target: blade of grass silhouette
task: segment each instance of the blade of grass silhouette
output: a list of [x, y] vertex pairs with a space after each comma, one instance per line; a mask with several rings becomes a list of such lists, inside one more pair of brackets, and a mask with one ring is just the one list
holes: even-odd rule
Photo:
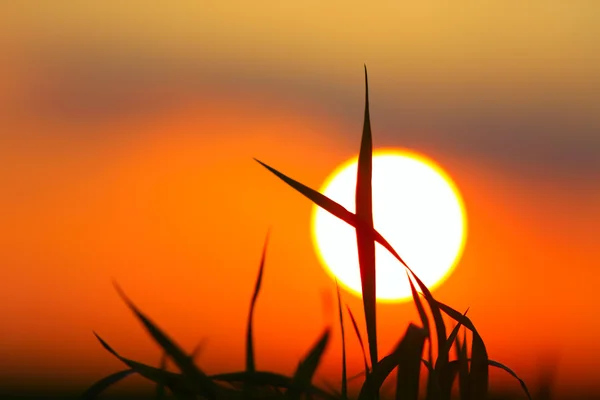
[[123, 357], [113, 349], [95, 332], [93, 332], [96, 337], [104, 348], [110, 353], [143, 377], [155, 383], [163, 382], [173, 393], [186, 394], [190, 394], [192, 393], [188, 384], [183, 375], [161, 370], [157, 368], [140, 363]]
[[374, 231], [372, 208], [372, 139], [370, 121], [367, 70], [365, 64], [365, 101], [364, 122], [358, 161], [355, 199], [356, 209], [356, 218], [364, 222], [365, 228], [361, 226], [356, 227], [357, 246], [361, 283], [362, 295], [365, 317], [371, 365], [377, 364], [378, 358], [376, 312], [376, 286], [375, 243], [370, 232]]
[[[411, 290], [413, 301], [417, 309], [423, 327], [427, 334], [428, 346], [428, 358], [429, 362], [433, 359], [432, 350], [432, 342], [431, 331], [428, 317], [422, 303], [418, 293], [413, 283], [410, 275], [408, 271], [405, 270]], [[429, 373], [427, 377], [427, 381], [428, 395], [433, 395], [434, 388], [433, 387], [435, 380], [435, 373]]]
[[460, 400], [469, 400], [470, 398], [468, 377], [469, 375], [469, 368], [467, 350], [467, 337], [466, 328], [464, 328], [464, 332], [462, 344], [457, 336], [456, 338], [457, 350], [457, 360], [459, 364], [459, 386]]
[[111, 386], [117, 383], [127, 377], [135, 373], [136, 371], [132, 369], [127, 369], [112, 374], [98, 381], [91, 386], [81, 395], [81, 399], [88, 400], [96, 399], [103, 392]]
[[341, 303], [341, 296], [339, 286], [336, 278], [335, 282], [336, 286], [337, 300], [338, 311], [342, 342], [342, 373], [341, 392], [340, 396], [342, 400], [347, 400], [347, 377], [346, 354], [346, 350], [345, 333], [343, 317], [343, 311]]
[[[449, 354], [453, 346], [462, 323], [459, 320], [451, 332], [443, 347], [443, 354], [445, 355], [442, 360], [439, 356], [434, 367], [436, 376], [438, 377], [440, 384], [442, 400], [449, 400], [451, 397], [451, 391], [453, 382], [458, 371], [458, 365], [454, 366], [450, 366], [449, 361]], [[468, 307], [463, 316], [468, 313], [469, 308]]]
[[256, 282], [251, 302], [247, 325], [246, 346], [246, 370], [250, 373], [255, 372], [255, 364], [253, 338], [253, 318], [256, 302], [260, 291], [264, 269], [266, 254], [270, 232], [267, 232], [263, 247], [260, 263], [258, 276]]
[[[519, 381], [521, 387], [529, 400], [532, 400], [532, 397], [528, 388], [523, 380], [513, 371], [508, 367], [494, 360], [488, 359], [487, 362], [488, 366], [494, 367], [498, 369], [502, 370], [506, 372], [518, 381]], [[449, 364], [451, 367], [459, 369], [459, 360], [454, 360], [449, 362]], [[461, 399], [465, 398], [466, 399], [472, 399], [468, 396], [462, 397], [462, 391], [461, 394]], [[468, 362], [472, 362], [472, 359], [467, 358], [466, 361]], [[470, 394], [469, 392], [466, 393]]]
[[[156, 398], [159, 399], [164, 399], [165, 397], [165, 383], [163, 382], [158, 382], [156, 388]], [[166, 371], [167, 365], [168, 354], [164, 351], [161, 357], [159, 365], [159, 369], [162, 371]]]
[[513, 370], [506, 366], [496, 361], [492, 360], [488, 360], [488, 364], [499, 369], [503, 370], [513, 377], [518, 380], [522, 388], [526, 394], [529, 400], [532, 400], [532, 397], [525, 383]]
[[197, 344], [192, 351], [190, 355], [191, 358], [194, 362], [199, 357], [207, 342], [207, 338], [202, 338]]
[[444, 311], [449, 316], [459, 322], [472, 332], [473, 335], [472, 339], [471, 362], [469, 377], [469, 388], [471, 399], [483, 399], [487, 397], [489, 382], [489, 368], [487, 351], [484, 343], [482, 339], [471, 320], [465, 315], [463, 315], [449, 306], [438, 301], [436, 301], [440, 309]]
[[420, 331], [414, 330], [414, 338], [408, 339], [409, 332], [407, 331], [406, 337], [407, 343], [403, 342], [400, 346], [404, 346], [403, 353], [403, 357], [399, 362], [397, 368], [397, 374], [395, 400], [419, 400], [419, 391], [421, 360], [424, 345], [428, 335], [426, 331], [419, 327]]
[[408, 327], [405, 334], [393, 352], [379, 361], [373, 368], [362, 387], [359, 394], [358, 400], [369, 400], [377, 396], [379, 389], [385, 380], [398, 365], [403, 365], [407, 368], [406, 372], [407, 380], [407, 388], [412, 388], [414, 385], [414, 379], [416, 375], [418, 389], [418, 379], [420, 368], [421, 356], [426, 338], [425, 330], [411, 323]]
[[197, 367], [191, 358], [162, 331], [141, 312], [125, 294], [117, 283], [113, 282], [118, 293], [137, 318], [141, 321], [143, 326], [150, 335], [172, 359], [181, 371], [184, 376], [188, 377], [191, 383], [198, 391], [198, 393], [210, 399], [216, 398], [217, 387], [208, 377], [208, 376]]
[[363, 340], [362, 341], [362, 336], [361, 334], [354, 316], [349, 306], [347, 305], [347, 309], [351, 319], [355, 333], [359, 341], [363, 357], [365, 372], [365, 376], [369, 376], [368, 375], [370, 371], [369, 365], [367, 361], [366, 353]]
[[320, 338], [310, 350], [304, 359], [300, 362], [292, 379], [292, 386], [287, 393], [288, 397], [294, 399], [299, 399], [301, 394], [306, 392], [311, 385], [312, 379], [319, 364], [322, 356], [327, 346], [330, 334], [330, 330], [327, 328]]
[[[291, 377], [285, 376], [277, 373], [261, 371], [256, 371], [253, 373], [249, 374], [245, 371], [240, 372], [224, 373], [220, 374], [210, 375], [210, 378], [216, 381], [226, 382], [231, 384], [236, 382], [240, 383], [245, 382], [250, 382], [255, 386], [271, 386], [277, 388], [289, 389], [293, 387], [294, 384]], [[330, 394], [314, 385], [312, 383], [307, 390], [308, 392], [321, 397], [333, 400], [339, 400]]]
[[326, 196], [304, 185], [293, 179], [288, 177], [270, 166], [255, 158], [255, 160], [274, 174], [320, 207], [352, 226], [356, 228], [358, 227], [369, 234], [398, 260], [410, 273], [417, 283], [428, 303], [432, 312], [437, 335], [438, 349], [438, 354], [446, 340], [446, 329], [439, 308], [429, 290], [426, 286], [399, 255], [382, 235], [377, 230], [370, 226], [339, 204]]

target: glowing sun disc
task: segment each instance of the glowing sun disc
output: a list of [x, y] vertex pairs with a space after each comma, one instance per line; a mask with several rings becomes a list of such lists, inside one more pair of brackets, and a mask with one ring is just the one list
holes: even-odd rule
[[[465, 207], [457, 188], [448, 175], [434, 162], [413, 152], [397, 150], [380, 150], [373, 153], [372, 181], [373, 215], [374, 225], [429, 289], [439, 286], [453, 271], [462, 253], [466, 238], [466, 216]], [[334, 277], [347, 289], [359, 296], [362, 292], [357, 252], [356, 232], [354, 228], [319, 207], [314, 205], [311, 221], [312, 240], [321, 263], [329, 274]], [[385, 301], [402, 301], [411, 297], [411, 291], [404, 267], [380, 245], [376, 243], [376, 287], [377, 299]], [[355, 198], [357, 167], [357, 156], [337, 168], [326, 180], [320, 192], [355, 213]]]

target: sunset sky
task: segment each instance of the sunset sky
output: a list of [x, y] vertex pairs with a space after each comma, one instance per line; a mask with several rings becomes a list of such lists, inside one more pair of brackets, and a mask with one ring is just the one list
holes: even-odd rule
[[[469, 314], [484, 339], [491, 358], [507, 364], [535, 388], [547, 359], [557, 360], [556, 387], [600, 390], [596, 371], [600, 366], [600, 324], [594, 316], [598, 308], [600, 213], [600, 3], [589, 1], [543, 1], [447, 4], [440, 2], [327, 2], [309, 0], [292, 5], [274, 1], [250, 2], [104, 2], [82, 3], [22, 1], [0, 6], [0, 223], [0, 387], [42, 382], [49, 386], [71, 385], [80, 390], [123, 366], [94, 339], [93, 329], [125, 356], [157, 365], [161, 353], [113, 289], [114, 278], [136, 304], [188, 351], [202, 338], [208, 339], [198, 364], [210, 373], [243, 369], [246, 318], [266, 232], [271, 229], [263, 287], [255, 314], [257, 368], [290, 373], [327, 324], [333, 326], [333, 336], [317, 381], [340, 382], [341, 340], [333, 309], [335, 286], [318, 261], [310, 237], [311, 203], [256, 163], [253, 156], [317, 190], [334, 168], [359, 152], [364, 103], [363, 63], [368, 67], [374, 148], [393, 147], [413, 149], [435, 160], [453, 178], [465, 202], [469, 230], [464, 254], [452, 276], [433, 293], [439, 300]], [[378, 309], [381, 352], [389, 351], [417, 315], [413, 303], [381, 304]], [[348, 334], [350, 375], [361, 371], [362, 360], [357, 339]], [[344, 291], [343, 298], [364, 325], [361, 300]], [[492, 373], [492, 385], [518, 389], [518, 384], [499, 373]]]

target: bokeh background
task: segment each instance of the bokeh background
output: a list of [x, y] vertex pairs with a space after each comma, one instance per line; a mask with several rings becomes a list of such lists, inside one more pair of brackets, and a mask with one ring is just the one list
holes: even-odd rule
[[[509, 365], [533, 387], [549, 372], [558, 393], [600, 392], [597, 374], [600, 352], [598, 310], [600, 194], [600, 3], [594, 1], [458, 2], [307, 2], [110, 1], [94, 2], [5, 2], [0, 8], [0, 386], [7, 391], [36, 385], [46, 390], [81, 389], [122, 366], [91, 335], [94, 329], [125, 356], [156, 364], [161, 354], [114, 291], [111, 280], [116, 278], [133, 301], [188, 350], [204, 337], [207, 341], [198, 363], [210, 373], [243, 369], [245, 321], [266, 231], [272, 229], [263, 287], [255, 315], [258, 368], [290, 373], [325, 326], [335, 324], [334, 285], [319, 264], [310, 240], [311, 203], [251, 160], [256, 157], [316, 189], [334, 168], [358, 152], [364, 107], [363, 63], [369, 68], [372, 127], [375, 147], [407, 147], [433, 158], [453, 177], [466, 202], [469, 226], [465, 253], [453, 275], [434, 293], [441, 300], [469, 313], [486, 341], [490, 357]], [[379, 305], [380, 347], [389, 350], [416, 316], [412, 303]], [[339, 329], [334, 325], [334, 336], [317, 381], [339, 384], [341, 349]], [[362, 363], [357, 340], [348, 334], [350, 373], [360, 372]], [[518, 383], [494, 372], [492, 386], [518, 390]], [[342, 298], [363, 322], [360, 300], [345, 292]]]

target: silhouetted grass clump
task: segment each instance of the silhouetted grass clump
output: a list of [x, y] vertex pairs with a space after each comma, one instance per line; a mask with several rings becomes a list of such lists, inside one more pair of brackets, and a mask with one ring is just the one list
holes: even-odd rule
[[[260, 290], [265, 263], [268, 237], [265, 241], [258, 276], [249, 311], [246, 339], [246, 365], [244, 371], [213, 375], [206, 374], [194, 361], [194, 354], [187, 354], [164, 332], [135, 306], [115, 282], [118, 293], [162, 350], [164, 355], [158, 368], [131, 360], [116, 352], [99, 335], [95, 333], [102, 346], [126, 365], [126, 369], [102, 379], [87, 390], [83, 397], [89, 399], [95, 398], [107, 388], [132, 374], [139, 374], [156, 384], [156, 398], [164, 398], [168, 395], [181, 399], [264, 399], [271, 398], [348, 400], [348, 382], [353, 379], [364, 379], [358, 394], [358, 400], [378, 399], [383, 382], [396, 371], [395, 400], [449, 400], [456, 379], [461, 400], [488, 400], [489, 367], [501, 368], [519, 381], [527, 398], [532, 399], [525, 384], [512, 370], [498, 362], [489, 359], [486, 347], [474, 324], [466, 315], [435, 299], [429, 290], [373, 225], [371, 184], [372, 168], [372, 141], [369, 111], [367, 74], [365, 66], [366, 96], [363, 131], [359, 155], [356, 191], [356, 213], [352, 213], [336, 202], [258, 160], [261, 165], [316, 204], [354, 227], [356, 231], [368, 347], [369, 363], [356, 320], [348, 307], [348, 312], [363, 352], [365, 370], [360, 376], [348, 378], [346, 364], [346, 343], [343, 321], [344, 315], [338, 287], [337, 292], [339, 319], [342, 335], [342, 379], [340, 391], [320, 389], [313, 384], [313, 377], [327, 346], [330, 336], [330, 327], [326, 329], [300, 362], [293, 376], [286, 376], [273, 372], [256, 370], [253, 340], [253, 313]], [[405, 269], [411, 286], [413, 299], [419, 315], [421, 326], [410, 323], [390, 354], [380, 358], [377, 343], [376, 318], [375, 242], [386, 248]], [[421, 366], [426, 366], [427, 382], [424, 393], [420, 393]], [[443, 319], [443, 313], [456, 322], [449, 334]], [[180, 372], [171, 372], [166, 369], [167, 357], [172, 360]], [[459, 338], [461, 328], [471, 331], [469, 344], [466, 332]], [[433, 342], [437, 345], [434, 359]]]

